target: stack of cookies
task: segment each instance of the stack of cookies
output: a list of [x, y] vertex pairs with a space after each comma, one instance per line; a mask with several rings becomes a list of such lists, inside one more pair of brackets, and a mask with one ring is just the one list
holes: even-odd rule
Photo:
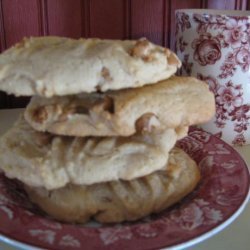
[[199, 170], [194, 161], [180, 149], [175, 147], [176, 141], [187, 135], [189, 125], [206, 122], [213, 116], [215, 108], [213, 95], [205, 83], [194, 78], [173, 76], [181, 64], [175, 54], [168, 49], [155, 45], [145, 39], [134, 41], [102, 40], [98, 39], [82, 39], [78, 40], [56, 37], [27, 38], [3, 53], [0, 57], [0, 89], [17, 96], [28, 95], [33, 96], [24, 113], [15, 124], [0, 140], [0, 168], [8, 178], [15, 178], [21, 181], [30, 199], [51, 216], [61, 221], [83, 223], [92, 218], [100, 222], [110, 223], [136, 220], [152, 213], [158, 212], [177, 202], [193, 190], [200, 179]]

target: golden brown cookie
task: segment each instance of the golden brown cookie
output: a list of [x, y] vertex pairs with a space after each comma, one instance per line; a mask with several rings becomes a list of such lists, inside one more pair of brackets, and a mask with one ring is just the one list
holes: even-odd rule
[[35, 129], [41, 131], [47, 131], [56, 134], [76, 136], [129, 136], [137, 132], [146, 132], [163, 131], [169, 128], [175, 128], [186, 127], [191, 125], [205, 122], [213, 117], [215, 110], [215, 104], [214, 95], [210, 92], [206, 83], [191, 77], [174, 77], [155, 84], [146, 86], [139, 88], [108, 92], [103, 94], [94, 93], [51, 98], [33, 97], [25, 112], [25, 117], [29, 124]]
[[90, 39], [74, 39], [50, 36], [52, 37], [37, 37], [25, 38], [15, 46], [5, 51], [0, 57], [0, 89], [9, 93], [17, 95], [37, 95], [49, 97], [57, 95], [64, 95], [75, 94], [83, 92], [107, 91], [107, 90], [139, 87], [148, 84], [154, 83], [167, 78], [174, 74], [181, 63], [175, 54], [168, 49], [156, 45], [145, 39], [133, 41]]
[[128, 180], [149, 174], [154, 171], [165, 167], [168, 157], [169, 152], [175, 144], [176, 140], [187, 133], [180, 133], [172, 129], [165, 130], [163, 133], [146, 135], [134, 135], [130, 137], [76, 137], [56, 136], [48, 133], [38, 132], [32, 129], [22, 117], [0, 140], [0, 167], [8, 178], [16, 178], [30, 186], [43, 187], [47, 189], [53, 189], [62, 187], [69, 183], [78, 184], [89, 184], [121, 179]]
[[26, 186], [26, 190], [31, 200], [42, 208], [46, 212], [54, 218], [61, 221], [81, 223], [85, 223], [91, 218], [104, 223], [115, 223], [125, 221], [133, 221], [139, 219], [152, 213], [157, 213], [179, 201], [195, 188], [200, 179], [200, 172], [195, 162], [182, 150], [175, 148], [170, 154], [169, 163], [165, 170], [155, 172], [149, 175], [129, 181], [115, 181], [89, 185], [69, 185], [65, 187], [51, 191], [41, 188], [35, 188]]

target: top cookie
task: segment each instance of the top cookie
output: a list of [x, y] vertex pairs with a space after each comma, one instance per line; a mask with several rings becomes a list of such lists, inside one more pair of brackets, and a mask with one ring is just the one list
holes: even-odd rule
[[29, 39], [25, 38], [20, 42], [0, 55], [0, 90], [19, 96], [22, 95], [38, 95], [48, 97], [75, 94], [82, 92], [91, 92], [113, 90], [138, 87], [148, 84], [155, 83], [163, 79], [167, 79], [176, 72], [177, 68], [181, 66], [181, 63], [175, 54], [168, 49], [153, 44], [146, 39], [142, 39], [135, 41], [128, 40], [124, 41], [116, 40], [84, 39], [77, 40], [68, 38], [56, 37], [33, 37]]

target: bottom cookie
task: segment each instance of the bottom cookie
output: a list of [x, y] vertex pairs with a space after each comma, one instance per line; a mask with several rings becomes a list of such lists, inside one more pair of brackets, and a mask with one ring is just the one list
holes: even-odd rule
[[124, 221], [134, 221], [150, 214], [159, 212], [179, 201], [193, 190], [200, 180], [200, 171], [196, 164], [185, 152], [178, 148], [174, 148], [170, 153], [168, 167], [164, 170], [157, 171], [149, 175], [128, 181], [114, 181], [88, 185], [77, 185], [69, 184], [62, 188], [49, 191], [43, 188], [37, 188], [24, 186], [31, 200], [40, 207], [47, 213], [54, 218], [60, 221], [75, 223], [85, 223], [92, 218], [99, 222], [106, 223], [116, 223]]

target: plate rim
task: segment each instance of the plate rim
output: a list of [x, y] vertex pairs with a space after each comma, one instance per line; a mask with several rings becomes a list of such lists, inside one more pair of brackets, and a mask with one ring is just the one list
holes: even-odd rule
[[202, 242], [208, 239], [225, 229], [235, 221], [241, 214], [244, 210], [250, 200], [250, 188], [244, 200], [239, 208], [230, 216], [227, 219], [217, 226], [206, 232], [188, 241], [172, 246], [164, 248], [162, 249], [171, 250], [180, 250], [184, 248], [190, 247]]
[[[210, 238], [223, 230], [233, 223], [241, 214], [244, 210], [250, 200], [250, 188], [248, 192], [248, 193], [241, 205], [234, 213], [223, 222], [217, 226], [218, 227], [213, 228], [205, 233], [198, 236], [188, 241], [173, 246], [160, 248], [160, 249], [165, 250], [181, 250], [198, 244]], [[45, 248], [36, 247], [38, 246], [28, 244], [8, 237], [2, 234], [0, 234], [0, 241], [10, 245], [11, 246], [21, 248], [24, 250], [41, 250]]]

